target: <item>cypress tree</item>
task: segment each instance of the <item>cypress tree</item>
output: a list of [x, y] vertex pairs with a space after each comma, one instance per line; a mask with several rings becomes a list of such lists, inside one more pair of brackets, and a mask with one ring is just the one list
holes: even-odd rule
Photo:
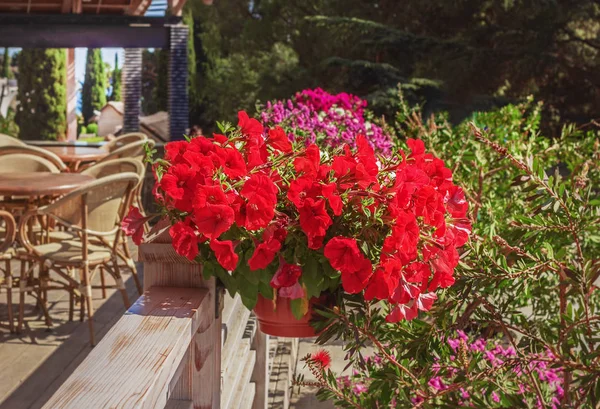
[[107, 88], [105, 70], [104, 64], [102, 58], [101, 49], [88, 49], [86, 67], [85, 77], [82, 89], [82, 113], [86, 125], [94, 114], [94, 110], [99, 110], [106, 105], [107, 100], [106, 95]]
[[[192, 107], [196, 105], [198, 97], [196, 90], [196, 78], [197, 72], [196, 61], [195, 38], [193, 13], [190, 7], [185, 7], [183, 15], [183, 23], [187, 26], [189, 30], [187, 47], [188, 65], [188, 93], [189, 107]], [[190, 118], [191, 121], [195, 121], [197, 118]], [[192, 110], [190, 108], [190, 115], [192, 114]]]
[[13, 78], [13, 74], [11, 69], [10, 68], [11, 60], [8, 47], [5, 47], [4, 50], [3, 59], [3, 63], [2, 67], [0, 71], [0, 78], [6, 78], [10, 79]]
[[110, 99], [112, 101], [121, 101], [121, 69], [118, 68], [118, 52], [115, 55], [115, 64], [114, 69], [112, 73], [112, 91]]
[[23, 49], [18, 57], [19, 75], [18, 99], [19, 103], [16, 116], [16, 121], [20, 129], [20, 138], [26, 140], [44, 139], [49, 140], [61, 140], [66, 138], [66, 53], [64, 49]]

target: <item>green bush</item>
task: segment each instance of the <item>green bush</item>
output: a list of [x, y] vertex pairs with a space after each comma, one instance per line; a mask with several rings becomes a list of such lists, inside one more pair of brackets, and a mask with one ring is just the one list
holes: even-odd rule
[[[319, 343], [336, 336], [345, 339], [349, 357], [357, 371], [353, 377], [338, 379], [331, 372], [319, 370], [317, 361], [308, 356], [304, 359], [317, 376], [321, 399], [333, 399], [338, 406], [351, 408], [401, 408], [417, 406], [431, 408], [482, 407], [534, 407], [597, 408], [600, 403], [600, 295], [597, 289], [600, 272], [600, 132], [565, 125], [560, 138], [548, 139], [539, 134], [541, 105], [530, 102], [507, 106], [497, 111], [477, 114], [457, 127], [450, 126], [443, 115], [423, 120], [420, 111], [403, 105], [394, 124], [399, 135], [421, 139], [453, 172], [453, 180], [463, 186], [470, 203], [470, 216], [474, 223], [472, 236], [456, 270], [456, 283], [442, 294], [430, 313], [396, 324], [385, 323], [386, 311], [378, 304], [364, 302], [360, 296], [348, 297], [344, 310], [326, 312], [331, 327], [320, 336]], [[364, 360], [364, 345], [372, 345], [377, 352], [373, 359]]]
[[87, 125], [87, 132], [85, 133], [90, 134], [97, 135], [98, 131], [98, 124], [94, 123], [91, 123]]

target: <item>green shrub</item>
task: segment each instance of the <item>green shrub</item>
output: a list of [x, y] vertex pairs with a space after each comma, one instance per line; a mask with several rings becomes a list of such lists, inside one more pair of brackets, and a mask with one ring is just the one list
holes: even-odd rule
[[[597, 408], [600, 402], [600, 294], [597, 287], [600, 270], [600, 153], [599, 132], [565, 125], [560, 138], [548, 139], [539, 134], [541, 104], [528, 103], [507, 106], [497, 111], [477, 114], [457, 127], [451, 127], [442, 115], [423, 120], [419, 110], [403, 105], [394, 124], [399, 136], [420, 138], [453, 172], [453, 180], [463, 186], [471, 206], [470, 215], [474, 223], [472, 238], [457, 267], [455, 285], [446, 290], [429, 314], [398, 324], [387, 324], [381, 305], [364, 302], [361, 297], [348, 297], [344, 311], [324, 312], [332, 326], [320, 336], [320, 343], [335, 336], [344, 338], [350, 359], [358, 371], [350, 378], [337, 379], [332, 373], [318, 369], [318, 363], [309, 356], [304, 359], [317, 376], [320, 398], [333, 400], [341, 407], [363, 408], [382, 407], [401, 408], [418, 406], [431, 408], [482, 407], [570, 407]], [[373, 345], [377, 353], [370, 361], [363, 359], [364, 345]]]
[[94, 123], [91, 123], [87, 125], [87, 134], [90, 134], [97, 135], [98, 131], [98, 124]]

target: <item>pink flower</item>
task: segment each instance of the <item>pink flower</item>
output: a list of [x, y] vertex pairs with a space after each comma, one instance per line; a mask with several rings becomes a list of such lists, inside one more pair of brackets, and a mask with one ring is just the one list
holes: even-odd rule
[[494, 402], [498, 403], [500, 402], [500, 398], [499, 396], [496, 392], [492, 392], [491, 397]]
[[355, 395], [359, 395], [367, 391], [368, 389], [365, 385], [361, 383], [356, 383], [358, 384], [355, 384], [352, 390]]

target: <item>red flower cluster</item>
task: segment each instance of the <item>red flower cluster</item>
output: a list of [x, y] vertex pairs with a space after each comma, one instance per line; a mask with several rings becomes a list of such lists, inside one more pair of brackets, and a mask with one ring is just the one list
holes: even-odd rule
[[[346, 292], [355, 293], [366, 289], [364, 296], [366, 300], [387, 300], [393, 306], [387, 318], [389, 322], [415, 318], [419, 310], [428, 311], [437, 297], [434, 291], [439, 288], [446, 288], [454, 283], [453, 273], [458, 261], [457, 249], [466, 243], [471, 227], [466, 215], [468, 208], [462, 189], [452, 183], [452, 174], [442, 161], [430, 154], [426, 154], [423, 141], [408, 139], [411, 154], [394, 168], [393, 182], [378, 190], [378, 197], [383, 198], [379, 204], [385, 207], [385, 220], [391, 231], [384, 239], [378, 263], [374, 266], [359, 249], [356, 238], [335, 237], [326, 244], [324, 253], [333, 267], [341, 272], [342, 284]], [[356, 180], [357, 184], [364, 184], [364, 180]]]
[[[387, 320], [413, 319], [420, 310], [429, 310], [436, 298], [434, 290], [452, 285], [454, 269], [458, 262], [457, 248], [465, 243], [471, 230], [466, 215], [468, 206], [461, 188], [452, 183], [452, 174], [442, 161], [425, 152], [423, 141], [409, 139], [410, 155], [400, 151], [397, 156], [378, 160], [366, 137], [358, 136], [355, 152], [347, 146], [323, 154], [316, 145], [291, 144], [282, 128], [265, 129], [257, 120], [240, 111], [237, 129], [227, 136], [215, 134], [212, 139], [200, 136], [187, 141], [166, 144], [165, 161], [156, 166], [157, 184], [155, 195], [175, 222], [170, 231], [174, 248], [180, 255], [200, 261], [211, 255], [198, 253], [200, 247], [212, 253], [217, 262], [226, 270], [236, 273], [241, 258], [248, 265], [251, 275], [272, 267], [271, 285], [281, 297], [296, 298], [306, 297], [307, 284], [301, 272], [307, 261], [295, 254], [308, 254], [314, 260], [323, 260], [340, 273], [341, 286], [348, 293], [363, 293], [366, 300], [386, 300], [393, 306]], [[136, 224], [133, 219], [125, 226], [134, 233]], [[316, 292], [330, 288], [328, 283]]]

